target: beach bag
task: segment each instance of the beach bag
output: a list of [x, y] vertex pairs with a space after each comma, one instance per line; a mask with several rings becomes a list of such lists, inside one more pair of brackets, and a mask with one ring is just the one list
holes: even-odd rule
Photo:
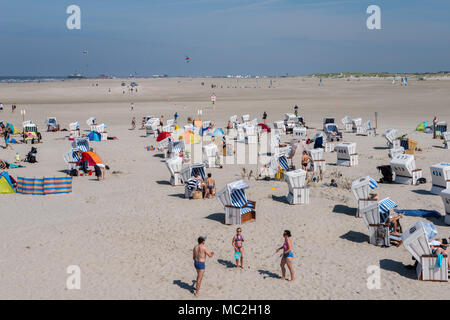
[[282, 180], [283, 178], [283, 174], [284, 176], [282, 168], [278, 168], [277, 172], [276, 173], [275, 178], [278, 180]]
[[203, 198], [202, 193], [202, 191], [194, 191], [193, 194], [193, 199], [201, 199]]

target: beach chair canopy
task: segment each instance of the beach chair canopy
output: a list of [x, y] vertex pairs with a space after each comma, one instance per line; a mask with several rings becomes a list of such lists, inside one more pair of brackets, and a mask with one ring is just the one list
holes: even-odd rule
[[249, 188], [248, 184], [246, 184], [243, 180], [239, 180], [228, 184], [222, 189], [216, 193], [217, 196], [223, 207], [226, 205], [231, 205], [241, 207], [246, 206], [247, 202], [245, 194], [245, 189]]
[[271, 169], [276, 172], [279, 169], [277, 168], [281, 168], [285, 171], [289, 171], [289, 167], [287, 159], [285, 155], [283, 154], [277, 153], [271, 157], [270, 164]]
[[181, 157], [173, 157], [173, 158], [166, 160], [166, 164], [172, 176], [173, 175], [176, 173], [174, 172], [180, 172], [182, 169], [182, 163], [183, 161]]
[[185, 145], [184, 140], [180, 140], [178, 141], [170, 142], [168, 146], [168, 151], [174, 153], [174, 154], [178, 154], [182, 151], [180, 150], [185, 150]]
[[255, 135], [256, 133], [256, 127], [251, 125], [247, 125], [245, 126], [244, 127], [244, 131], [247, 136], [250, 135]]
[[242, 115], [242, 120], [243, 122], [247, 122], [250, 121], [250, 115], [249, 114], [246, 114]]
[[96, 123], [96, 119], [95, 117], [91, 117], [86, 121], [87, 125], [91, 126], [89, 125], [95, 125]]
[[22, 127], [24, 127], [32, 125], [34, 123], [30, 120], [28, 120], [22, 123]]
[[398, 205], [393, 201], [389, 198], [386, 198], [378, 202], [380, 215], [381, 215], [381, 222], [385, 222], [387, 219], [389, 215], [390, 210], [397, 207]]
[[361, 199], [368, 199], [369, 197], [370, 190], [374, 190], [374, 189], [378, 188], [378, 184], [374, 179], [369, 176], [367, 176], [356, 180], [352, 182], [351, 189], [357, 201]]
[[81, 160], [77, 149], [72, 149], [67, 152], [63, 154], [63, 158], [66, 163], [69, 164], [73, 163], [77, 163]]
[[229, 120], [230, 120], [231, 123], [235, 123], [237, 120], [237, 115], [232, 115], [234, 116], [231, 116]]
[[84, 138], [76, 138], [72, 143], [72, 147], [81, 151], [84, 152], [90, 151], [89, 143], [88, 139]]
[[351, 117], [349, 116], [345, 116], [341, 121], [343, 125], [345, 125], [351, 123], [352, 123]]
[[437, 234], [436, 228], [433, 224], [422, 222], [424, 221], [419, 221], [402, 233], [402, 242], [404, 246], [413, 257], [420, 263], [421, 259], [423, 255], [431, 255], [431, 249], [429, 244], [429, 240], [433, 239]]
[[284, 121], [275, 121], [274, 124], [274, 128], [284, 130], [285, 128], [285, 126]]
[[311, 158], [313, 161], [318, 160], [323, 160], [324, 153], [324, 149], [322, 148], [316, 148], [314, 149], [306, 150], [308, 154]]
[[360, 118], [354, 118], [356, 119], [352, 119], [352, 123], [357, 127], [361, 126], [362, 124], [362, 119]]
[[295, 188], [301, 188], [305, 187], [306, 179], [306, 171], [302, 169], [296, 169], [298, 170], [291, 171], [284, 173], [284, 176], [285, 180], [288, 185], [290, 191], [291, 191]]
[[388, 142], [392, 144], [395, 139], [398, 138], [398, 131], [395, 129], [391, 128], [391, 129], [386, 130], [383, 135], [386, 139]]
[[197, 172], [204, 181], [206, 176], [205, 171], [205, 164], [201, 163], [202, 164], [192, 164], [187, 167], [183, 169], [182, 169], [180, 173], [183, 179], [183, 181], [188, 181], [192, 176], [193, 178]]
[[338, 126], [337, 128], [336, 124], [326, 124], [325, 127], [326, 132], [331, 132], [329, 133], [333, 132], [338, 133]]
[[69, 126], [69, 130], [74, 131], [78, 129], [79, 129], [80, 125], [78, 122], [72, 122], [74, 123], [70, 123]]
[[57, 125], [57, 121], [55, 117], [48, 117], [46, 121], [46, 125], [51, 125], [55, 126]]

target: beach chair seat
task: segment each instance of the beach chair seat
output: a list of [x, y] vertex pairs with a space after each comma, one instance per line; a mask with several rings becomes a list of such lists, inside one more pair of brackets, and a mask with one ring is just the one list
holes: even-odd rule
[[400, 147], [400, 142], [398, 132], [396, 129], [391, 128], [391, 129], [386, 130], [383, 135], [385, 138], [387, 142], [387, 146], [391, 149]]
[[294, 139], [302, 140], [306, 140], [306, 137], [307, 131], [305, 127], [294, 127], [293, 129], [293, 133]]
[[223, 207], [225, 211], [225, 216], [224, 223], [233, 225], [236, 224], [242, 224], [256, 219], [256, 202], [247, 199], [245, 191], [248, 187], [248, 186], [244, 181], [240, 180], [232, 183], [227, 184], [223, 189], [216, 193], [216, 197]]
[[[429, 281], [448, 282], [448, 256], [443, 256], [441, 261], [438, 256], [432, 253], [432, 252], [429, 242], [431, 240], [437, 235], [437, 231], [434, 225], [421, 221], [419, 221], [402, 233], [402, 241], [404, 246], [417, 262], [416, 272], [418, 280]], [[440, 265], [438, 265], [438, 258], [440, 261]]]

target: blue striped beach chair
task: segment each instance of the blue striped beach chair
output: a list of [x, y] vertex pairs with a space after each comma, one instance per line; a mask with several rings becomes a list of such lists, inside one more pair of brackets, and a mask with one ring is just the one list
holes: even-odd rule
[[[389, 211], [398, 205], [389, 198], [386, 198], [381, 201], [369, 204], [365, 207], [360, 209], [360, 214], [369, 230], [369, 243], [376, 245], [389, 247], [391, 245], [399, 246], [402, 243], [401, 236], [393, 234], [394, 231], [391, 227], [388, 219], [389, 215]], [[397, 225], [401, 228], [400, 224]]]
[[79, 169], [79, 165], [78, 165], [81, 159], [80, 158], [77, 149], [72, 149], [67, 152], [63, 154], [63, 158], [66, 163], [68, 164], [68, 168], [71, 173], [73, 170], [77, 170]]
[[193, 191], [188, 188], [188, 180], [195, 176], [197, 172], [203, 181], [207, 180], [206, 179], [205, 166], [206, 165], [202, 163], [200, 164], [193, 164], [181, 170], [180, 174], [181, 178], [185, 185], [185, 198], [189, 198], [188, 199], [192, 197], [192, 192]]
[[225, 211], [225, 219], [224, 223], [229, 225], [242, 224], [252, 220], [256, 220], [256, 202], [247, 199], [245, 191], [248, 187], [248, 186], [244, 181], [240, 180], [235, 182], [228, 184], [223, 189], [216, 193], [217, 198], [223, 207]]

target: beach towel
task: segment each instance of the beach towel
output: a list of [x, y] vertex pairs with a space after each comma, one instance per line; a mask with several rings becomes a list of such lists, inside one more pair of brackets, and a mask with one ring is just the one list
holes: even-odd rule
[[440, 213], [434, 210], [426, 210], [420, 209], [414, 210], [410, 210], [394, 209], [395, 212], [400, 214], [404, 213], [406, 217], [407, 216], [421, 217], [428, 218], [440, 218], [442, 217]]
[[438, 254], [437, 256], [436, 263], [436, 268], [439, 269], [441, 268], [442, 264], [443, 255], [442, 254]]

